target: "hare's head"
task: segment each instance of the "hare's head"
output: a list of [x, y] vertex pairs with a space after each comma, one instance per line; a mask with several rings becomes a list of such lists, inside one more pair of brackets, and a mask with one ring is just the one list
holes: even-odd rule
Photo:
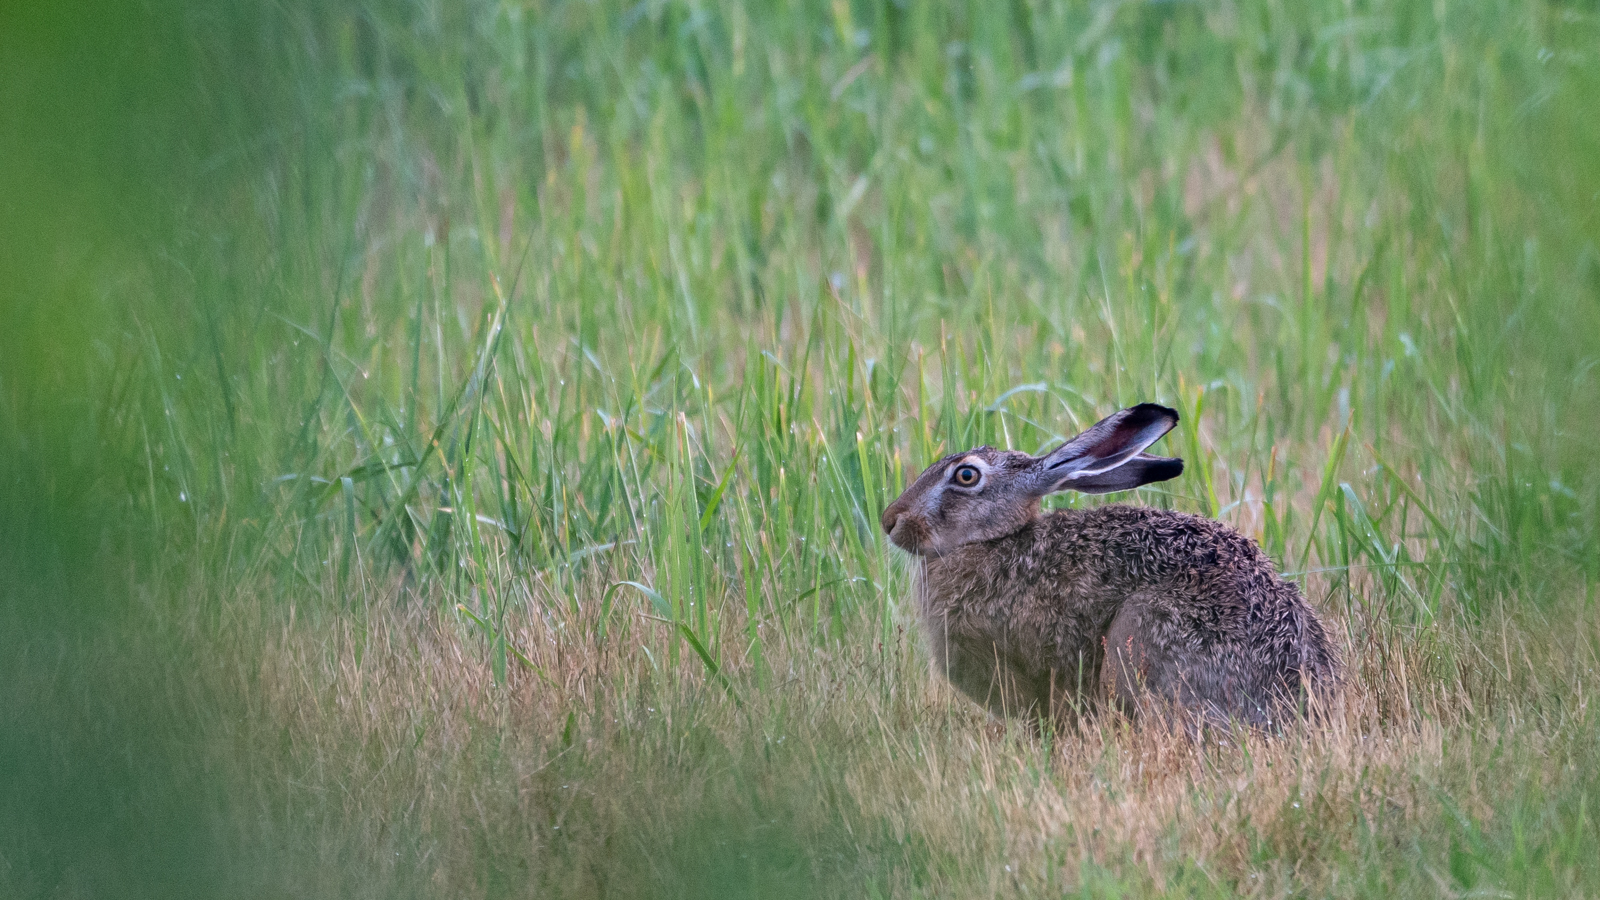
[[1184, 469], [1181, 459], [1150, 456], [1141, 452], [1175, 426], [1179, 417], [1173, 409], [1146, 403], [1115, 413], [1053, 451], [1037, 457], [1021, 452], [982, 447], [947, 456], [930, 466], [884, 511], [881, 523], [890, 540], [906, 551], [923, 556], [938, 556], [964, 544], [992, 540], [1012, 533], [1038, 514], [1040, 498], [1065, 489], [1089, 493], [1110, 493], [1176, 477]]

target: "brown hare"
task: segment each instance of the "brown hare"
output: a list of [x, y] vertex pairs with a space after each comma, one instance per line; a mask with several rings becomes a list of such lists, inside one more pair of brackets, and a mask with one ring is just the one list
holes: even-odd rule
[[915, 593], [935, 664], [955, 686], [996, 714], [1054, 716], [1104, 701], [1131, 714], [1153, 703], [1193, 723], [1224, 725], [1233, 721], [1270, 728], [1299, 711], [1307, 696], [1327, 699], [1339, 677], [1339, 661], [1323, 625], [1295, 585], [1281, 578], [1257, 544], [1217, 521], [1172, 511], [1117, 505], [1040, 514], [1040, 498], [1057, 491], [1108, 493], [1177, 477], [1183, 461], [1142, 453], [1178, 423], [1176, 411], [1148, 403], [1120, 411], [1044, 456], [982, 447], [945, 457], [929, 467], [884, 512], [881, 524], [892, 542], [916, 558]]

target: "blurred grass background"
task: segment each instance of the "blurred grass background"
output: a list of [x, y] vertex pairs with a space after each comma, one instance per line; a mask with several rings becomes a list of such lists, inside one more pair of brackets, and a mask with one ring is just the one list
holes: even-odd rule
[[[1, 592], [0, 893], [22, 896], [1011, 895], [1592, 893], [1595, 617], [1600, 318], [1600, 45], [1596, 10], [1582, 3], [793, 3], [287, 3], [222, 8], [168, 1], [0, 11], [0, 588]], [[1185, 479], [1126, 499], [1218, 516], [1258, 539], [1336, 624], [1352, 663], [1351, 711], [1336, 730], [1209, 756], [1106, 724], [1044, 744], [997, 730], [929, 677], [916, 641], [904, 566], [879, 541], [875, 516], [917, 467], [947, 449], [984, 442], [1033, 450], [1141, 399], [1175, 404], [1186, 417], [1166, 448], [1191, 463]]]

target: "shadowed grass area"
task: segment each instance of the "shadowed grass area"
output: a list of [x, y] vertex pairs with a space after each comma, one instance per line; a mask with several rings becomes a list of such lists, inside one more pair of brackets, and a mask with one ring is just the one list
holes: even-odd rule
[[[1600, 390], [1600, 122], [1588, 113], [1600, 79], [1600, 21], [1585, 7], [1538, 3], [1046, 4], [321, 3], [223, 10], [173, 3], [128, 13], [8, 17], [1, 175], [21, 214], [0, 225], [0, 436], [11, 460], [0, 515], [6, 697], [0, 893], [307, 896], [1340, 895], [1580, 894], [1594, 891], [1592, 789], [1599, 479], [1589, 461]], [[1332, 623], [1351, 666], [1350, 696], [1325, 729], [1201, 748], [1108, 718], [1041, 740], [989, 721], [929, 676], [906, 595], [907, 569], [879, 537], [877, 514], [925, 461], [978, 442], [1038, 451], [1114, 409], [1146, 399], [1178, 407], [1183, 423], [1157, 450], [1187, 459], [1184, 478], [1116, 499], [1214, 515], [1259, 540]]]

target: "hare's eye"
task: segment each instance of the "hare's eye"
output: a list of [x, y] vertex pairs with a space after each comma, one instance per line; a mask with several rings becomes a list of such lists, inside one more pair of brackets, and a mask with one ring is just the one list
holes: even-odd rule
[[974, 465], [961, 465], [955, 469], [952, 478], [958, 486], [969, 487], [976, 485], [981, 477], [981, 473]]

